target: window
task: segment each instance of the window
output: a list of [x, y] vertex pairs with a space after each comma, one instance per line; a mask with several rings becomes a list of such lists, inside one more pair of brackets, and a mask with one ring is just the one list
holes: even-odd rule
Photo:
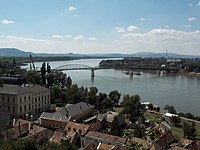
[[31, 105], [29, 103], [29, 111], [31, 109]]
[[68, 131], [72, 130], [70, 129], [72, 128], [68, 127]]
[[35, 98], [35, 102], [37, 102], [37, 98]]
[[8, 111], [10, 112], [10, 106], [7, 106]]
[[26, 105], [24, 105], [24, 110], [26, 113]]
[[15, 97], [13, 97], [13, 103], [15, 103]]
[[26, 101], [26, 95], [24, 98], [24, 101]]
[[13, 113], [15, 113], [15, 106], [13, 106]]
[[40, 98], [39, 96], [39, 100], [40, 102]]
[[9, 97], [7, 97], [8, 101], [9, 103]]
[[4, 96], [2, 96], [2, 100], [4, 103]]
[[29, 101], [31, 99], [29, 94]]
[[20, 113], [22, 113], [22, 106], [20, 106]]
[[76, 130], [77, 129], [73, 128], [73, 131], [76, 132]]
[[20, 104], [22, 102], [22, 98], [20, 96]]

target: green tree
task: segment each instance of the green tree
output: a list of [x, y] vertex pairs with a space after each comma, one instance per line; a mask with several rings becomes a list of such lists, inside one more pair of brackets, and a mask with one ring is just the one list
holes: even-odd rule
[[143, 145], [132, 141], [128, 141], [126, 145], [127, 150], [144, 150], [143, 146], [141, 146]]
[[46, 85], [46, 70], [45, 61], [42, 65], [41, 70], [42, 84], [45, 85]]
[[166, 105], [165, 105], [164, 109], [168, 111], [168, 112], [173, 114], [177, 114], [176, 110], [175, 110], [174, 106]]
[[119, 102], [119, 98], [120, 100], [121, 94], [116, 90], [112, 91], [111, 91], [108, 96], [110, 96], [108, 97], [112, 100], [114, 104], [118, 104]]
[[90, 105], [95, 105], [96, 103], [97, 96], [98, 90], [96, 87], [90, 87], [90, 89], [88, 93], [88, 103], [92, 104]]
[[31, 70], [27, 71], [26, 74], [28, 83], [35, 84], [41, 84], [42, 83], [42, 79], [40, 74], [38, 72]]
[[121, 101], [121, 105], [123, 108], [122, 113], [127, 115], [130, 121], [134, 123], [140, 116], [143, 116], [142, 110], [142, 106], [140, 102], [140, 97], [138, 95], [132, 96], [130, 97], [129, 95], [125, 95], [122, 102]]
[[172, 116], [170, 119], [172, 124], [176, 126], [180, 126], [180, 124], [182, 121], [180, 117], [178, 116]]
[[187, 123], [184, 121], [183, 124], [183, 129], [184, 137], [186, 137], [190, 139], [193, 139], [197, 136], [196, 131], [195, 124], [193, 121], [191, 124]]
[[122, 136], [122, 128], [119, 123], [116, 117], [114, 117], [114, 119], [111, 125], [111, 128], [110, 133], [113, 135], [118, 136]]

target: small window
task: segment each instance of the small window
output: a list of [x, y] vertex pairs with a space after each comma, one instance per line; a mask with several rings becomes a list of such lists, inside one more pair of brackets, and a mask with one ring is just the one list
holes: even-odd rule
[[73, 128], [73, 131], [76, 132], [76, 130], [77, 129]]
[[22, 113], [22, 106], [20, 106], [20, 113]]
[[15, 103], [15, 98], [13, 96], [13, 103]]
[[9, 103], [9, 97], [7, 97], [8, 101]]
[[22, 98], [20, 96], [20, 104], [22, 102]]
[[24, 98], [24, 101], [26, 101], [26, 95]]
[[10, 112], [10, 106], [7, 106], [8, 111]]
[[29, 111], [31, 109], [31, 105], [29, 103]]
[[4, 103], [4, 96], [2, 96], [2, 100]]
[[15, 106], [13, 106], [13, 113], [15, 113]]
[[29, 101], [31, 98], [29, 94], [29, 96]]
[[26, 113], [26, 105], [24, 105], [24, 110]]

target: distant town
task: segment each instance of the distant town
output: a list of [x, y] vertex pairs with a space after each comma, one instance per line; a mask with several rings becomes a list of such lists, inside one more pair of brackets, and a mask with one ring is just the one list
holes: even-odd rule
[[[49, 63], [44, 62], [38, 71], [35, 66], [35, 61], [42, 58], [34, 58], [30, 55], [18, 62], [19, 57], [7, 58], [1, 58], [0, 63], [0, 149], [5, 150], [25, 150], [29, 149], [34, 150], [41, 150], [68, 149], [73, 150], [77, 149], [84, 150], [159, 150], [167, 149], [174, 150], [196, 150], [200, 149], [200, 116], [189, 113], [177, 112], [174, 106], [167, 104], [164, 108], [165, 112], [160, 112], [161, 108], [149, 101], [142, 103], [139, 95], [125, 95], [121, 97], [121, 92], [111, 88], [109, 93], [98, 92], [97, 87], [78, 87], [78, 85], [73, 83], [72, 78], [59, 70], [52, 69]], [[109, 59], [101, 61], [97, 69], [123, 69], [127, 75], [133, 75], [133, 71], [140, 72], [140, 70], [155, 73], [192, 75], [200, 76], [200, 58], [171, 58], [167, 56], [157, 58], [149, 57], [145, 58], [141, 57], [125, 57], [121, 59], [113, 60]], [[29, 70], [21, 69], [20, 64], [29, 61]], [[56, 60], [49, 56], [48, 60]]]

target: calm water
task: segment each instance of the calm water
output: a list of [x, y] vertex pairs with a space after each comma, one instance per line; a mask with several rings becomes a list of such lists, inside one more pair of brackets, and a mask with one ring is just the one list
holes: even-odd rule
[[[200, 77], [175, 76], [160, 76], [156, 74], [147, 73], [143, 73], [139, 76], [134, 74], [131, 80], [130, 76], [125, 74], [120, 70], [108, 69], [110, 70], [95, 70], [95, 77], [93, 82], [91, 79], [91, 73], [89, 70], [79, 71], [63, 71], [72, 78], [73, 83], [86, 87], [96, 86], [100, 92], [104, 92], [108, 93], [112, 90], [116, 89], [123, 95], [128, 94], [133, 95], [138, 94], [143, 102], [148, 101], [160, 106], [162, 110], [166, 103], [167, 104], [174, 105], [177, 111], [184, 112], [189, 112], [200, 115]], [[84, 59], [80, 60], [67, 61], [53, 62], [49, 62], [53, 69], [54, 68], [66, 64], [81, 64], [88, 65], [93, 67], [98, 65], [101, 59]], [[39, 63], [35, 63], [36, 66], [41, 66], [41, 63], [37, 62]]]

